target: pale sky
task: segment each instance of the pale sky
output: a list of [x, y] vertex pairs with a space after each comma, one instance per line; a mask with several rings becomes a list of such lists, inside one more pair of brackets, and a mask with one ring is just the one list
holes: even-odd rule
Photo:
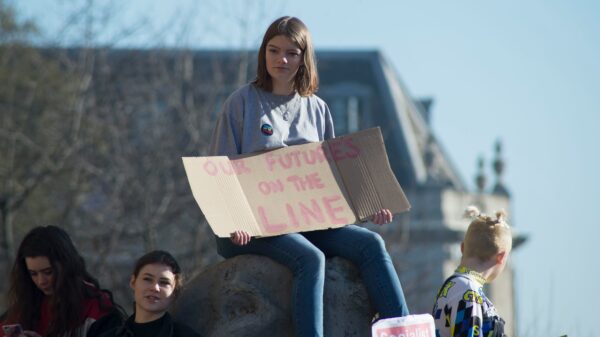
[[[489, 164], [496, 139], [502, 139], [507, 168], [504, 180], [512, 195], [512, 222], [518, 230], [530, 236], [528, 243], [513, 254], [516, 270], [519, 336], [592, 336], [597, 319], [596, 306], [600, 299], [596, 287], [600, 274], [596, 245], [600, 234], [600, 199], [595, 194], [600, 188], [600, 143], [598, 139], [600, 119], [600, 2], [577, 0], [482, 1], [468, 0], [442, 1], [322, 0], [286, 1], [264, 0], [165, 1], [153, 0], [96, 1], [96, 5], [112, 4], [114, 11], [98, 14], [90, 32], [104, 31], [105, 27], [145, 27], [124, 38], [121, 30], [111, 28], [101, 35], [100, 42], [119, 40], [116, 46], [141, 46], [172, 45], [192, 47], [256, 48], [268, 24], [281, 15], [299, 16], [310, 28], [317, 49], [379, 49], [392, 64], [414, 97], [429, 96], [434, 98], [432, 123], [435, 132], [465, 180], [472, 187], [478, 155], [487, 159], [488, 181], [493, 181]], [[80, 7], [78, 0], [11, 0], [24, 15], [37, 20], [46, 39], [68, 43], [82, 33], [59, 30], [68, 10]]]

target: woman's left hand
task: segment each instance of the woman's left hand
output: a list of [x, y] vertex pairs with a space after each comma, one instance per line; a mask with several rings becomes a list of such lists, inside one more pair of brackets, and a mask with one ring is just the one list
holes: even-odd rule
[[372, 218], [372, 222], [379, 225], [387, 224], [393, 221], [393, 216], [392, 212], [388, 209], [382, 209], [376, 213]]

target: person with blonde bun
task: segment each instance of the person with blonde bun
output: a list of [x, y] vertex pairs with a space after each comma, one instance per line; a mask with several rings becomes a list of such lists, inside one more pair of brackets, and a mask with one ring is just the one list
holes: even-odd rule
[[481, 214], [475, 206], [469, 206], [464, 214], [473, 219], [468, 228], [461, 246], [462, 257], [460, 265], [453, 274], [443, 284], [438, 293], [432, 313], [434, 317], [436, 329], [436, 337], [472, 337], [476, 336], [495, 337], [504, 337], [504, 327], [505, 321], [500, 317], [491, 301], [486, 296], [483, 290], [485, 284], [493, 281], [505, 268], [512, 246], [512, 236], [510, 227], [505, 220], [507, 214], [503, 211], [499, 211], [492, 217]]

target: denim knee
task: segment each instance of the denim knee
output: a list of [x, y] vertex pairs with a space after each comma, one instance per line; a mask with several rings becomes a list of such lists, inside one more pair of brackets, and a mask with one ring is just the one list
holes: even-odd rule
[[299, 273], [300, 271], [309, 273], [315, 275], [319, 274], [324, 273], [326, 260], [324, 253], [315, 247], [311, 247], [311, 249], [307, 249], [298, 255], [296, 259], [296, 263], [292, 271], [295, 274]]
[[379, 234], [371, 231], [369, 231], [365, 236], [362, 247], [361, 252], [363, 255], [363, 259], [389, 259], [389, 255], [387, 252], [384, 240]]

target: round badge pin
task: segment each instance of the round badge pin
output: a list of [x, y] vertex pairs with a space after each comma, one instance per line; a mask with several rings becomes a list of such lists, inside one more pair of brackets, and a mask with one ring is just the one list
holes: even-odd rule
[[271, 136], [273, 133], [273, 127], [269, 124], [263, 124], [261, 127], [261, 131], [264, 135]]

